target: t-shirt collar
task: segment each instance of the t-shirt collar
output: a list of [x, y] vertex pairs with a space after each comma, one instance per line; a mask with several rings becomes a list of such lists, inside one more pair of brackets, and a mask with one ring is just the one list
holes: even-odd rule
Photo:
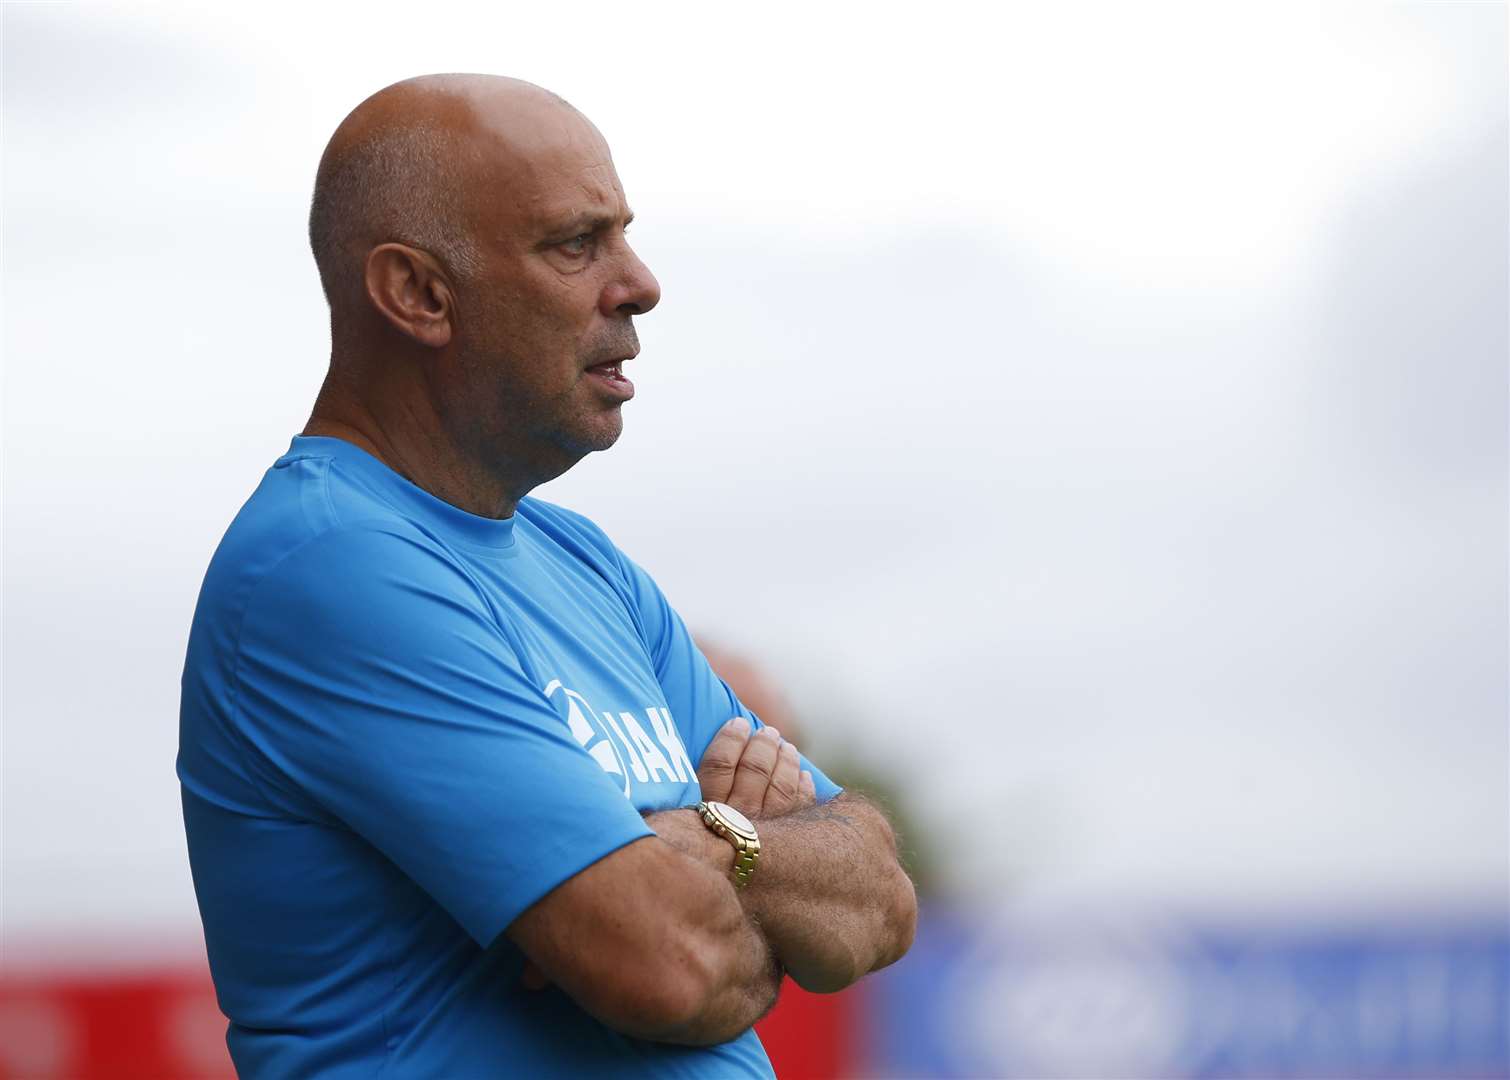
[[329, 456], [404, 515], [454, 541], [486, 550], [508, 549], [514, 545], [515, 514], [499, 520], [472, 514], [437, 497], [406, 478], [360, 447], [337, 437], [296, 435], [292, 439], [289, 456]]

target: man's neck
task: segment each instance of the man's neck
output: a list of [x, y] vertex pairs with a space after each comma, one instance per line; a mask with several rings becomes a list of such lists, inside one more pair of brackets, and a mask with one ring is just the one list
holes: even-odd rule
[[370, 411], [351, 401], [337, 401], [327, 386], [321, 393], [302, 435], [339, 438], [364, 450], [406, 479], [443, 501], [478, 516], [496, 519], [512, 517], [518, 500], [529, 488], [514, 493], [479, 468], [469, 466], [454, 449], [440, 444], [438, 427], [429, 428], [433, 435], [429, 440], [409, 441], [397, 434], [403, 425], [384, 424]]

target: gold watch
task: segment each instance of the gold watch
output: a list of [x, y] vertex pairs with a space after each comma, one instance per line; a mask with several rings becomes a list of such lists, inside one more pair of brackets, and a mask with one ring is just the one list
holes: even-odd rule
[[733, 871], [736, 887], [745, 887], [754, 875], [761, 849], [760, 840], [753, 825], [741, 812], [722, 802], [700, 802], [696, 808], [706, 826], [715, 834], [729, 841], [735, 849], [736, 855]]

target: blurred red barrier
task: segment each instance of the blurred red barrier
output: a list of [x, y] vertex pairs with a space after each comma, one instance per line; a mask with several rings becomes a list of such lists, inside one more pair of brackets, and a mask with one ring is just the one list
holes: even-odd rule
[[856, 1074], [861, 1049], [855, 1041], [862, 985], [836, 994], [820, 995], [807, 993], [788, 979], [784, 982], [777, 1005], [756, 1027], [779, 1080], [831, 1080]]
[[[234, 1076], [224, 1042], [226, 1021], [218, 1009], [207, 968], [174, 968], [118, 975], [48, 974], [44, 972], [0, 978], [0, 1080], [228, 1080]], [[837, 995], [809, 995], [787, 981], [777, 1007], [757, 1026], [780, 1080], [829, 1080], [854, 1073], [856, 989]]]
[[105, 976], [32, 974], [0, 980], [0, 1076], [7, 1080], [68, 1080], [158, 1078], [165, 1080], [217, 1080], [234, 1076], [224, 1042], [225, 1021], [218, 1009], [207, 969], [174, 969]]

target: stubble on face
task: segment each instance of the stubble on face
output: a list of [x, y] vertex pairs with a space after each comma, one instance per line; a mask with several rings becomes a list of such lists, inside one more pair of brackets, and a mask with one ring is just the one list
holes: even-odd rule
[[627, 319], [607, 333], [582, 339], [573, 320], [554, 320], [548, 306], [534, 303], [528, 294], [506, 296], [481, 288], [472, 299], [481, 331], [460, 338], [455, 360], [464, 373], [465, 400], [459, 403], [468, 420], [470, 444], [515, 458], [532, 447], [573, 463], [589, 453], [610, 449], [621, 436], [623, 428], [622, 401], [604, 399], [593, 388], [585, 369], [597, 358], [634, 355], [640, 350], [634, 326]]

